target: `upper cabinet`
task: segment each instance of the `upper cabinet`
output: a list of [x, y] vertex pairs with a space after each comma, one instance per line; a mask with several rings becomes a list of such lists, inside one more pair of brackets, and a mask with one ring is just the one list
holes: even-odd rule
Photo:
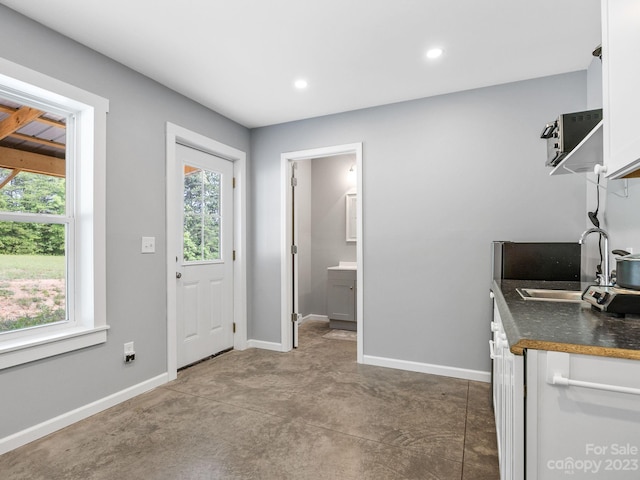
[[606, 176], [610, 178], [621, 178], [640, 168], [640, 62], [638, 56], [640, 45], [640, 0], [602, 0], [602, 51], [603, 73], [603, 163], [606, 168]]

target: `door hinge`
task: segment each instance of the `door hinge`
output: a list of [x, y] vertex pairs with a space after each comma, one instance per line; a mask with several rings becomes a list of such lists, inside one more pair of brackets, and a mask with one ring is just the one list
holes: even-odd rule
[[236, 188], [236, 179], [234, 176], [232, 179], [232, 188]]
[[297, 322], [298, 318], [298, 314], [296, 313], [292, 313], [291, 315], [291, 319], [292, 323], [293, 323]]
[[298, 249], [297, 245], [292, 245], [291, 248], [291, 254], [294, 255], [298, 253]]
[[292, 177], [291, 180], [291, 185], [292, 187], [296, 187], [297, 185], [297, 179], [296, 177]]
[[233, 326], [233, 333], [236, 333], [236, 324], [234, 321]]
[[232, 252], [232, 260], [235, 261], [236, 259], [236, 252], [234, 249]]

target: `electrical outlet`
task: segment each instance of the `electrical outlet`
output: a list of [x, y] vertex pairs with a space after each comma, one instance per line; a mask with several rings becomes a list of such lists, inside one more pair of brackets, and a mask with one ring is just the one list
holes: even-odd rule
[[124, 359], [125, 363], [130, 363], [134, 361], [135, 359], [134, 342], [129, 342], [124, 344]]
[[155, 237], [142, 237], [141, 248], [141, 253], [155, 253]]

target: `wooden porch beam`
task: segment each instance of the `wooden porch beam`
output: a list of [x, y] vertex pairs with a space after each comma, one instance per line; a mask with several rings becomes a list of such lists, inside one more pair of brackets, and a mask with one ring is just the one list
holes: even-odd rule
[[[43, 117], [38, 117], [34, 121], [52, 126], [60, 128], [66, 128], [66, 123], [64, 122], [54, 120]], [[17, 111], [18, 109], [10, 107], [4, 105], [0, 105], [0, 112], [2, 112], [11, 114]]]
[[40, 154], [13, 149], [5, 147], [0, 147], [0, 167], [8, 169], [17, 169], [28, 172], [42, 174], [64, 178], [66, 173], [65, 160], [58, 158]]
[[1, 189], [11, 181], [21, 170], [17, 169], [14, 169], [0, 184], [0, 189]]
[[36, 143], [47, 146], [55, 148], [62, 150], [66, 150], [66, 145], [62, 143], [44, 139], [38, 137], [17, 133], [13, 133], [9, 136], [16, 138], [26, 141]]
[[11, 115], [0, 122], [0, 140], [15, 132], [22, 127], [45, 113], [40, 110], [24, 106], [17, 110]]

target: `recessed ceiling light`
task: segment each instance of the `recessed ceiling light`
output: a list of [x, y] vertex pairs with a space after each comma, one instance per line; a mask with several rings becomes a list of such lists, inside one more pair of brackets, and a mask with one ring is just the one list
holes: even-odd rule
[[308, 87], [308, 83], [306, 80], [302, 79], [299, 79], [294, 82], [294, 84], [295, 88], [300, 89], [300, 90], [305, 89]]
[[427, 51], [426, 53], [426, 57], [430, 59], [435, 59], [441, 56], [444, 52], [445, 51], [441, 48], [437, 47], [436, 48], [432, 48]]

